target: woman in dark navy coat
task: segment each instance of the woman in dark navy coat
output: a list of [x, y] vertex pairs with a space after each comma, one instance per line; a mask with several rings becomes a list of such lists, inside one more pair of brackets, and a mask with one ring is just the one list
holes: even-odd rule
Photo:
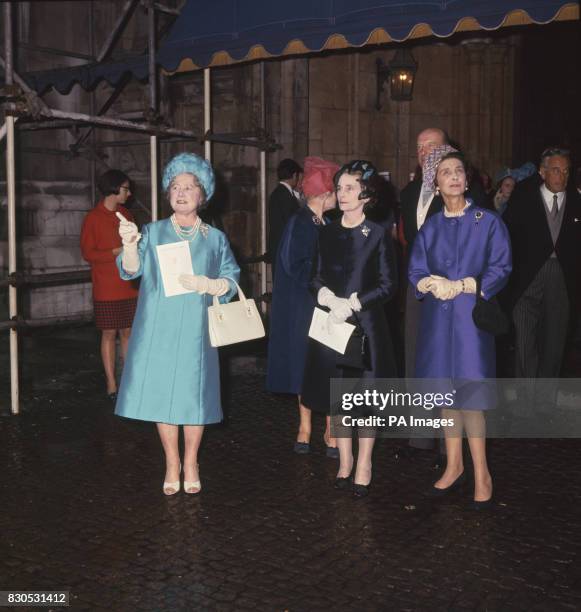
[[[467, 164], [460, 152], [445, 154], [434, 167], [436, 188], [441, 192], [445, 205], [443, 211], [431, 217], [422, 227], [414, 243], [408, 271], [410, 281], [422, 302], [420, 324], [417, 341], [415, 377], [451, 380], [457, 390], [454, 408], [442, 409], [442, 418], [454, 419], [455, 428], [445, 430], [447, 458], [446, 470], [428, 493], [438, 498], [457, 487], [465, 481], [462, 453], [462, 429], [466, 430], [473, 462], [475, 486], [474, 508], [483, 508], [490, 504], [492, 496], [492, 481], [486, 461], [484, 410], [493, 406], [485, 384], [477, 382], [496, 376], [495, 341], [491, 334], [476, 327], [471, 315], [476, 301], [476, 278], [481, 277], [481, 293], [486, 300], [496, 295], [506, 284], [511, 271], [511, 252], [508, 232], [504, 223], [496, 213], [476, 206], [464, 196], [467, 185]], [[437, 156], [439, 152], [435, 151], [430, 156]]]
[[[316, 293], [318, 304], [330, 310], [330, 321], [337, 324], [345, 322], [359, 324], [368, 339], [370, 365], [368, 370], [347, 371], [338, 364], [340, 354], [321, 343], [310, 340], [302, 394], [303, 403], [311, 409], [330, 413], [330, 379], [346, 377], [375, 378], [396, 376], [396, 367], [390, 335], [383, 304], [394, 295], [396, 287], [394, 253], [390, 233], [381, 226], [366, 219], [363, 208], [374, 203], [376, 193], [373, 185], [377, 178], [377, 171], [370, 162], [357, 160], [344, 165], [335, 177], [338, 204], [343, 216], [320, 231], [316, 266], [311, 286]], [[360, 433], [358, 458], [354, 478], [354, 493], [357, 498], [367, 495], [372, 472], [371, 460], [374, 443], [374, 430], [365, 430], [365, 438]], [[352, 436], [338, 438], [340, 466], [335, 485], [339, 489], [349, 488], [353, 467]]]
[[[302, 454], [310, 453], [311, 423], [311, 410], [303, 405], [300, 397], [303, 380], [309, 328], [315, 305], [315, 300], [309, 288], [319, 231], [326, 223], [324, 213], [336, 207], [336, 199], [333, 177], [339, 169], [338, 165], [316, 157], [306, 157], [304, 164], [303, 192], [307, 200], [307, 205], [294, 214], [286, 225], [277, 255], [277, 272], [274, 283], [268, 353], [267, 377], [266, 386], [270, 392], [297, 394], [299, 402], [299, 429], [294, 448], [295, 452]], [[330, 420], [328, 417], [324, 439], [327, 446], [327, 455], [334, 458], [338, 456], [335, 440], [330, 436]]]

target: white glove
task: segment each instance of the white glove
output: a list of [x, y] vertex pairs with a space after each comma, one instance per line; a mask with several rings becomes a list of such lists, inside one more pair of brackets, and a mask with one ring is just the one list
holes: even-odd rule
[[461, 293], [476, 294], [476, 282], [474, 278], [470, 277], [454, 281], [438, 277], [433, 282], [430, 288], [435, 297], [442, 300], [450, 300], [456, 298]]
[[449, 300], [453, 299], [462, 292], [463, 284], [462, 286], [462, 281], [452, 281], [445, 278], [432, 276], [432, 281], [430, 285], [430, 290], [436, 299], [445, 300]]
[[477, 284], [476, 285], [476, 280], [472, 277], [465, 277], [461, 282], [463, 281], [464, 285], [463, 292], [465, 293], [472, 294], [476, 294]]
[[118, 231], [122, 241], [124, 247], [128, 245], [137, 244], [137, 243], [141, 237], [136, 224], [126, 219], [120, 212], [115, 212], [116, 215], [120, 222]]
[[361, 310], [361, 304], [357, 298], [357, 294], [353, 293], [349, 298], [339, 298], [330, 290], [326, 287], [322, 287], [318, 292], [317, 299], [319, 304], [330, 308], [330, 322], [337, 324], [345, 322], [352, 314], [354, 310]]
[[140, 265], [140, 261], [137, 246], [137, 242], [127, 245], [123, 246], [121, 262], [123, 268], [128, 274], [132, 274], [136, 273], [139, 269]]
[[195, 275], [183, 274], [178, 277], [178, 280], [183, 287], [189, 290], [191, 290], [201, 295], [208, 294], [212, 296], [221, 296], [227, 293], [229, 289], [229, 284], [226, 278], [211, 279], [203, 275]]
[[428, 276], [423, 278], [418, 282], [417, 286], [417, 290], [422, 293], [426, 294], [430, 292], [432, 280], [432, 276]]
[[454, 299], [458, 295], [463, 292], [471, 294], [476, 294], [476, 282], [474, 278], [468, 277], [460, 280], [454, 281], [435, 275], [422, 278], [418, 283], [417, 288], [419, 292], [426, 293], [431, 292], [437, 299], [446, 300]]

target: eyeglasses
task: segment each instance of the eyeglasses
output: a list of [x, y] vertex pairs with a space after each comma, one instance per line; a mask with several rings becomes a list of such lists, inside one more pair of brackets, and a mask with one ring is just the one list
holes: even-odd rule
[[129, 193], [130, 191], [131, 193], [131, 191], [130, 187], [124, 186], [120, 186], [120, 189], [122, 189]]

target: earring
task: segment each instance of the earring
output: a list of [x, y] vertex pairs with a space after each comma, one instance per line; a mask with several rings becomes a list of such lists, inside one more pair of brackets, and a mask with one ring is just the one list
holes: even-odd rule
[[469, 187], [469, 186], [466, 182], [465, 191], [468, 191]]
[[438, 196], [440, 195], [440, 191], [439, 187], [436, 187], [435, 191], [435, 195]]

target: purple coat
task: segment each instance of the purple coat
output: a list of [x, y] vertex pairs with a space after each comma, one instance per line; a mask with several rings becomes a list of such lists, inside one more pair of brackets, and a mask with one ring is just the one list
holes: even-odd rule
[[473, 380], [496, 377], [495, 341], [492, 335], [477, 328], [471, 318], [476, 299], [475, 295], [462, 293], [452, 300], [438, 300], [430, 293], [425, 295], [417, 291], [417, 284], [423, 278], [432, 274], [455, 280], [467, 277], [482, 277], [482, 293], [488, 299], [497, 294], [506, 284], [512, 268], [510, 243], [507, 229], [503, 221], [496, 213], [470, 204], [462, 217], [447, 218], [442, 211], [429, 218], [419, 232], [413, 246], [408, 271], [409, 280], [416, 289], [416, 295], [422, 302], [416, 349], [415, 378], [448, 378]]

